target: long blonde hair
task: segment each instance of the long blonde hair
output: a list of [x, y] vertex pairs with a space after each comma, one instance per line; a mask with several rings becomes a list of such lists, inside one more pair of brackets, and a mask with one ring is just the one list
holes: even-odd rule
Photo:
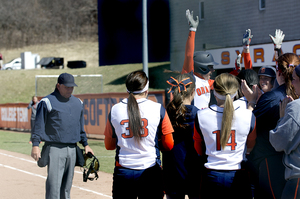
[[215, 92], [225, 97], [224, 109], [222, 118], [221, 131], [221, 141], [220, 139], [222, 149], [224, 149], [228, 141], [229, 137], [231, 133], [232, 119], [233, 121], [234, 112], [233, 101], [231, 97], [232, 96], [236, 93], [239, 88], [239, 84], [235, 76], [232, 75], [228, 73], [222, 73], [215, 78], [214, 85]]

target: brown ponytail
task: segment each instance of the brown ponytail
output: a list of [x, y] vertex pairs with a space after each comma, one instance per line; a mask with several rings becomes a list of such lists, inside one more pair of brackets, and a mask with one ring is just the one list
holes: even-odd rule
[[126, 86], [129, 93], [128, 101], [127, 106], [127, 110], [129, 121], [129, 127], [135, 139], [139, 142], [142, 137], [141, 136], [143, 133], [143, 125], [142, 121], [138, 104], [136, 100], [135, 95], [139, 95], [142, 93], [137, 93], [134, 91], [141, 91], [147, 85], [148, 81], [148, 79], [145, 73], [141, 71], [136, 71], [129, 74], [126, 79]]

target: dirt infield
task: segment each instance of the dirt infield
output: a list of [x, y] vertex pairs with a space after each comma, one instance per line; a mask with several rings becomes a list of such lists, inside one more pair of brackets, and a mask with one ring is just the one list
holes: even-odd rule
[[[45, 184], [47, 173], [46, 167], [42, 168], [38, 167], [35, 161], [28, 155], [12, 152], [0, 149], [0, 176], [1, 174], [0, 185], [1, 199], [40, 199], [45, 198]], [[83, 173], [78, 166], [76, 167], [73, 181], [73, 185], [71, 191], [71, 199], [80, 199], [84, 198], [93, 199], [107, 199], [112, 198], [112, 174], [102, 172], [98, 172], [99, 176], [98, 180], [83, 182]], [[187, 199], [188, 197], [184, 197]]]
[[[38, 167], [35, 161], [28, 155], [21, 154], [7, 151], [3, 150], [0, 150], [0, 170], [1, 178], [0, 182], [1, 198], [6, 199], [38, 199], [45, 198], [45, 181], [47, 174], [46, 167], [42, 168]], [[99, 179], [93, 181], [83, 182], [82, 172], [79, 167], [76, 167], [73, 182], [73, 186], [71, 190], [71, 199], [80, 199], [84, 198], [95, 199], [106, 199], [111, 198], [112, 188], [112, 174], [102, 173], [104, 172], [99, 172]]]

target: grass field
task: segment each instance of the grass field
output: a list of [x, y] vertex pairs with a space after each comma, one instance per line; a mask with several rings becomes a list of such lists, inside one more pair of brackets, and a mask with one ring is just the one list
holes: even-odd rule
[[[33, 145], [29, 144], [30, 134], [29, 132], [25, 132], [5, 131], [1, 130], [0, 133], [0, 149], [2, 149], [6, 150], [23, 154], [30, 155], [32, 146]], [[103, 140], [95, 139], [89, 139], [88, 141], [90, 146], [93, 150], [95, 155], [99, 159], [100, 163], [100, 171], [101, 171], [113, 174], [115, 155], [115, 151], [109, 151], [105, 149], [104, 142]], [[41, 148], [43, 144], [41, 144], [40, 147]], [[81, 144], [80, 147], [82, 148]]]
[[[126, 77], [130, 72], [143, 69], [143, 64], [129, 64], [106, 66], [98, 67], [98, 42], [90, 42], [72, 41], [72, 42], [57, 44], [48, 44], [37, 46], [28, 46], [18, 49], [2, 49], [0, 46], [0, 52], [3, 54], [4, 64], [14, 58], [20, 57], [20, 53], [28, 51], [40, 55], [41, 58], [46, 57], [64, 57], [65, 69], [41, 69], [19, 70], [0, 71], [0, 80], [1, 84], [0, 91], [1, 95], [0, 100], [0, 104], [7, 103], [29, 102], [35, 93], [35, 75], [58, 75], [64, 72], [68, 72], [74, 75], [93, 74], [99, 74], [103, 75], [103, 93], [112, 92], [126, 92], [124, 82]], [[148, 68], [149, 66], [150, 91], [164, 89], [169, 86], [165, 81], [172, 75], [177, 75], [178, 73], [170, 71], [170, 62], [162, 62], [160, 63], [149, 63]], [[67, 61], [84, 60], [87, 64], [87, 68], [77, 69], [71, 69], [67, 68]], [[55, 85], [51, 85], [54, 89]]]

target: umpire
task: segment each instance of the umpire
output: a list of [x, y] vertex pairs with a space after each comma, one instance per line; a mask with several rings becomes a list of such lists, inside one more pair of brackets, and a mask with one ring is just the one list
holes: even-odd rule
[[46, 182], [46, 199], [70, 199], [70, 192], [72, 185], [76, 160], [76, 145], [78, 141], [85, 147], [85, 153], [91, 152], [93, 155], [93, 150], [89, 147], [84, 129], [83, 105], [81, 100], [73, 96], [72, 94], [75, 84], [73, 75], [67, 73], [63, 73], [58, 77], [58, 81], [54, 92], [42, 99], [38, 105], [35, 124], [32, 134], [32, 150], [31, 155], [37, 162], [41, 156], [39, 145], [40, 141], [44, 141], [46, 146], [48, 146], [49, 152], [45, 154], [47, 160], [48, 170], [47, 168], [48, 174]]

